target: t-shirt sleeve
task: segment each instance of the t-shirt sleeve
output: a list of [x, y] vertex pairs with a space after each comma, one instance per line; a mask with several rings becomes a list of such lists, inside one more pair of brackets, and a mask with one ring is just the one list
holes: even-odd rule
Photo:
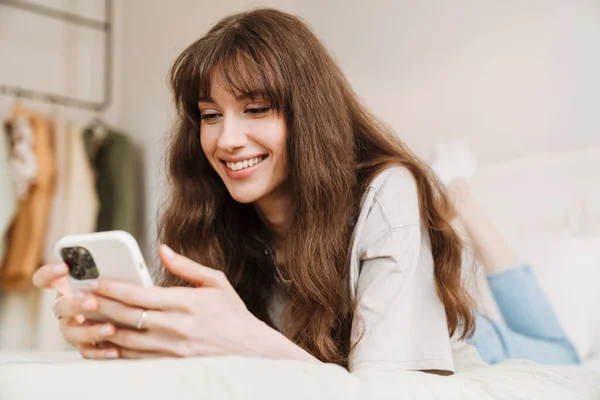
[[350, 372], [365, 368], [388, 370], [437, 370], [454, 371], [451, 346], [444, 307], [436, 292], [430, 243], [427, 231], [422, 229], [418, 223], [404, 226], [393, 227], [365, 247], [360, 258], [361, 270], [359, 275], [356, 293], [356, 310], [353, 322], [352, 333], [353, 343], [357, 343], [350, 354], [349, 365]]

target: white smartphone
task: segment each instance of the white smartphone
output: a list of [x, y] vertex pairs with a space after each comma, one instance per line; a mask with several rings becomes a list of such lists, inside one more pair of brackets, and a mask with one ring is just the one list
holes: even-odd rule
[[[66, 236], [59, 240], [55, 246], [55, 252], [58, 258], [64, 261], [69, 269], [68, 278], [73, 290], [89, 291], [89, 283], [97, 279], [121, 281], [147, 287], [153, 286], [152, 279], [139, 247], [134, 237], [126, 231], [108, 231], [96, 233]], [[98, 314], [86, 314], [86, 319], [103, 322], [109, 319]]]

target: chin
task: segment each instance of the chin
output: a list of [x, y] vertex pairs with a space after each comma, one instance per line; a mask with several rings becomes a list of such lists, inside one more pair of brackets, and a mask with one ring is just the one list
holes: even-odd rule
[[230, 196], [238, 203], [247, 204], [253, 203], [260, 199], [261, 195], [254, 192], [255, 193], [240, 191], [229, 191]]

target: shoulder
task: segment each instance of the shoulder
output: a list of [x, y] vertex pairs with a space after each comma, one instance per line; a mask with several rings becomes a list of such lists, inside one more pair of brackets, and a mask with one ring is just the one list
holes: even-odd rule
[[367, 191], [369, 193], [362, 204], [362, 208], [368, 208], [369, 214], [367, 219], [371, 219], [380, 217], [384, 226], [389, 229], [397, 228], [410, 225], [420, 225], [419, 201], [418, 189], [414, 176], [407, 168], [400, 166], [395, 166], [386, 169], [376, 176], [369, 185]]
[[416, 183], [413, 175], [405, 166], [391, 166], [380, 172], [372, 181], [369, 185], [369, 188], [381, 193], [387, 191], [397, 189], [412, 189], [416, 191]]

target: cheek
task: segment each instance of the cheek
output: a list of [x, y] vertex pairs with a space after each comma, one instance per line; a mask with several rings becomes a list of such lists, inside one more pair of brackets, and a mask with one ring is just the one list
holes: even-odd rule
[[201, 133], [199, 133], [200, 141], [200, 143], [202, 150], [207, 158], [210, 159], [211, 154], [214, 153], [216, 145], [216, 141], [211, 138], [210, 134], [211, 133], [206, 130], [205, 130]]
[[285, 154], [286, 143], [287, 137], [287, 130], [285, 122], [283, 118], [275, 118], [270, 121], [269, 125], [262, 127], [262, 131], [266, 133], [264, 137], [270, 150], [279, 155]]
[[276, 139], [273, 144], [279, 156], [279, 158], [283, 165], [287, 164], [286, 163], [287, 155], [286, 151], [287, 143], [287, 134], [285, 125], [281, 125], [278, 130], [277, 135], [273, 135]]

